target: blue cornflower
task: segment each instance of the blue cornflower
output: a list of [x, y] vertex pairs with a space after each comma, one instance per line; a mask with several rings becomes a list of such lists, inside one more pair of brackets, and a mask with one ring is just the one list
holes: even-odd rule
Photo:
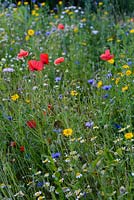
[[105, 85], [101, 87], [103, 88], [101, 89], [106, 90], [110, 90], [112, 87], [112, 85]]
[[60, 129], [53, 129], [53, 132], [60, 133], [61, 133], [62, 130]]
[[85, 125], [86, 127], [91, 128], [93, 127], [94, 123], [93, 121], [89, 121], [91, 122], [86, 122]]
[[40, 35], [41, 33], [41, 31], [37, 31], [36, 30], [35, 35]]
[[56, 77], [55, 80], [57, 82], [61, 81], [61, 77]]
[[113, 124], [115, 128], [120, 129], [121, 127], [122, 126], [116, 123]]
[[38, 182], [37, 185], [37, 187], [41, 187], [45, 184], [42, 182]]
[[7, 116], [7, 119], [10, 121], [12, 121], [13, 117], [12, 119], [12, 116]]
[[106, 76], [108, 77], [106, 78], [111, 78], [112, 77], [112, 73], [108, 73]]
[[61, 155], [61, 153], [59, 152], [55, 153], [52, 153], [52, 158], [59, 158]]
[[52, 32], [55, 32], [57, 30], [56, 27], [52, 27]]
[[106, 94], [102, 97], [105, 99], [109, 97], [109, 96], [110, 95]]
[[95, 83], [95, 79], [89, 79], [88, 82], [89, 84], [94, 85]]
[[127, 65], [128, 63], [128, 65], [132, 65], [132, 61], [128, 61]]
[[51, 35], [50, 34], [50, 32], [48, 31], [44, 34], [47, 36]]
[[59, 99], [62, 99], [63, 97], [61, 93], [59, 96]]

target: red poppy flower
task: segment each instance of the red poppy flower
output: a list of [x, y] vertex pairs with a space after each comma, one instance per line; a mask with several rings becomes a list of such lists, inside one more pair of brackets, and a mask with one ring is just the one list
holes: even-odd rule
[[36, 128], [36, 122], [33, 120], [29, 120], [31, 121], [27, 121], [27, 126], [30, 128]]
[[46, 54], [42, 53], [41, 55], [40, 53], [40, 61], [44, 64], [48, 64], [49, 63], [49, 59], [48, 54]]
[[110, 50], [108, 48], [105, 52], [105, 53], [100, 56], [101, 60], [105, 60], [106, 61], [110, 60], [114, 58], [114, 55], [110, 54]]
[[44, 65], [41, 61], [31, 60], [29, 61], [28, 62], [28, 67], [30, 71], [39, 71], [43, 70], [44, 66]]
[[25, 147], [24, 146], [20, 146], [20, 152], [24, 152], [25, 151]]
[[27, 52], [29, 51], [25, 51], [22, 49], [21, 49], [19, 54], [18, 52], [17, 58], [20, 59], [24, 57], [27, 57], [29, 53]]
[[57, 58], [54, 62], [55, 65], [57, 65], [63, 62], [64, 62], [64, 57], [61, 57]]
[[52, 109], [52, 105], [50, 103], [48, 106], [48, 110], [51, 110]]
[[59, 23], [57, 28], [60, 30], [64, 30], [64, 25], [60, 23], [60, 25]]

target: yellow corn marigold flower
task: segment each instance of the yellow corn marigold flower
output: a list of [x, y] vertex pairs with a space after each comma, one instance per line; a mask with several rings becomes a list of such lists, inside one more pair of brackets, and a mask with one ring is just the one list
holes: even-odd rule
[[127, 65], [123, 65], [122, 68], [127, 69], [130, 67]]
[[111, 59], [107, 61], [108, 63], [113, 64], [114, 64], [114, 59]]
[[102, 6], [103, 4], [103, 2], [99, 2], [99, 4], [97, 5]]
[[100, 80], [97, 84], [97, 88], [100, 88], [103, 84], [102, 80], [101, 82]]
[[13, 101], [17, 101], [15, 100], [19, 99], [19, 95], [17, 94], [15, 94], [11, 96], [11, 98]]
[[70, 15], [75, 14], [71, 11], [67, 13]]
[[81, 22], [86, 22], [87, 20], [88, 19], [85, 18], [81, 19]]
[[124, 76], [122, 72], [120, 72], [116, 73], [122, 77]]
[[35, 10], [39, 10], [39, 7], [35, 7]]
[[115, 84], [117, 85], [119, 83], [120, 79], [119, 76], [117, 79], [116, 77]]
[[79, 94], [74, 90], [69, 93], [73, 96], [77, 96]]
[[61, 5], [62, 5], [62, 1], [59, 1], [58, 4]]
[[111, 37], [106, 40], [109, 42], [113, 41], [113, 38]]
[[20, 6], [21, 5], [21, 1], [18, 1], [17, 5]]
[[30, 38], [29, 35], [26, 35], [25, 39], [27, 42]]
[[28, 99], [25, 100], [26, 103], [30, 103], [30, 100]]
[[58, 19], [58, 15], [55, 15], [54, 18], [57, 19]]
[[119, 39], [117, 39], [116, 42], [119, 43], [122, 41]]
[[24, 5], [28, 5], [28, 2], [24, 2]]
[[130, 133], [127, 133], [124, 135], [126, 139], [132, 139], [134, 135], [132, 132], [128, 132]]
[[108, 15], [108, 12], [106, 11], [105, 10], [104, 15]]
[[132, 74], [131, 70], [127, 70], [126, 72], [126, 76], [130, 76]]
[[70, 128], [68, 129], [64, 129], [63, 131], [63, 135], [67, 137], [72, 135], [73, 134], [73, 130]]
[[33, 29], [29, 29], [28, 31], [28, 35], [31, 36], [35, 35], [34, 34], [34, 30]]
[[40, 4], [42, 5], [40, 6], [45, 6], [47, 4], [44, 2]]
[[128, 86], [124, 86], [123, 88], [122, 86], [122, 92], [124, 92], [128, 90]]
[[32, 15], [35, 15], [36, 13], [36, 11], [34, 10], [32, 10]]
[[70, 11], [69, 10], [65, 10], [65, 13], [69, 13]]
[[78, 32], [78, 27], [74, 27], [73, 31], [76, 33]]
[[130, 33], [134, 33], [134, 29], [132, 29], [131, 28]]

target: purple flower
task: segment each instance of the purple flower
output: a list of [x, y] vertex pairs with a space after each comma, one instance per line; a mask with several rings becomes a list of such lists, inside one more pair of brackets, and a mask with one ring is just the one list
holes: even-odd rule
[[132, 61], [130, 61], [126, 64], [131, 65], [132, 65]]
[[56, 77], [55, 80], [57, 82], [61, 81], [61, 77]]
[[12, 119], [12, 116], [7, 116], [7, 119], [10, 121], [12, 121], [13, 117]]
[[61, 93], [59, 96], [59, 99], [62, 99], [63, 97]]
[[54, 32], [56, 31], [56, 27], [52, 27], [51, 31], [52, 29], [52, 32]]
[[112, 77], [112, 73], [108, 73], [106, 76], [108, 77], [106, 78], [111, 78]]
[[5, 68], [4, 67], [3, 72], [13, 72], [15, 70], [12, 68]]
[[55, 153], [52, 153], [52, 158], [59, 158], [61, 155], [61, 153], [59, 152]]
[[115, 128], [120, 129], [121, 127], [122, 126], [116, 123], [113, 124]]
[[106, 90], [110, 90], [112, 87], [112, 85], [105, 85], [101, 87], [103, 88], [101, 89]]
[[41, 187], [45, 184], [42, 182], [38, 182], [37, 185], [37, 187]]
[[62, 130], [60, 129], [53, 129], [53, 132], [57, 133], [61, 133]]
[[110, 95], [106, 94], [102, 97], [105, 99], [109, 97], [109, 96]]
[[51, 35], [50, 34], [50, 32], [48, 31], [44, 34], [47, 36]]
[[85, 125], [86, 127], [91, 128], [93, 127], [94, 123], [93, 121], [89, 121], [91, 122], [86, 122]]
[[88, 82], [89, 84], [94, 85], [95, 84], [95, 80], [93, 79], [89, 79]]
[[40, 35], [41, 33], [41, 31], [37, 31], [36, 30], [35, 35]]

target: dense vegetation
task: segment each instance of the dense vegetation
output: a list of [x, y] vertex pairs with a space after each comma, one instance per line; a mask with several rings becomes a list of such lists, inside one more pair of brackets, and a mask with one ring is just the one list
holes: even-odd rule
[[63, 2], [59, 1], [57, 5], [57, 9], [50, 9], [49, 5], [44, 2], [39, 5], [33, 3], [31, 12], [29, 2], [18, 2], [17, 7], [10, 3], [7, 7], [1, 3], [0, 26], [0, 106], [1, 110], [0, 117], [0, 144], [1, 148], [0, 153], [0, 199], [5, 200], [14, 200], [18, 199], [31, 200], [37, 199], [56, 200], [72, 199], [103, 200], [133, 200], [134, 196], [134, 104], [133, 100], [134, 96], [134, 18], [128, 15], [124, 15], [123, 19], [114, 13], [113, 4], [108, 1], [100, 2], [96, 4], [95, 11], [91, 9], [90, 0], [84, 8], [73, 6], [63, 6]]

